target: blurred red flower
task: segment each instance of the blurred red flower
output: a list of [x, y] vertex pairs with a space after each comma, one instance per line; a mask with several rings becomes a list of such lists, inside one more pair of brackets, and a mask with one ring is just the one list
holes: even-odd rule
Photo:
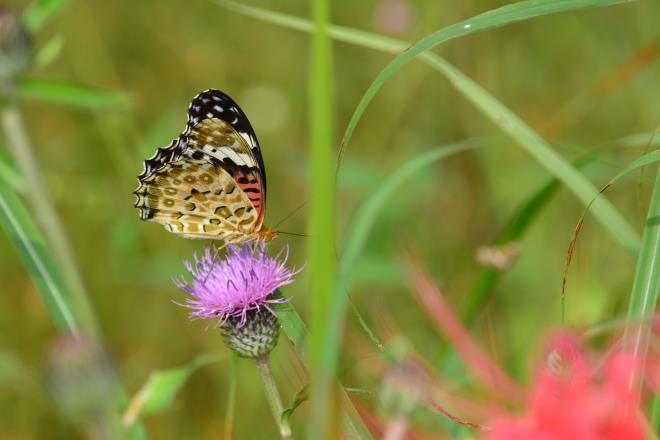
[[488, 440], [516, 440], [520, 439], [553, 440], [565, 439], [588, 440], [630, 440], [643, 439], [642, 426], [637, 411], [637, 396], [629, 388], [628, 383], [638, 366], [632, 357], [619, 353], [611, 356], [600, 373], [581, 352], [577, 343], [569, 337], [561, 336], [554, 339], [546, 364], [541, 370], [527, 408], [521, 417], [506, 415], [495, 418], [491, 424], [491, 429], [484, 437]]

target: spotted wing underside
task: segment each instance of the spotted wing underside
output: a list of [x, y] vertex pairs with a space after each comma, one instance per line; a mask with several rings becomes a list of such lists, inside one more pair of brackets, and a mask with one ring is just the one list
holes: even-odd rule
[[263, 162], [257, 140], [247, 118], [237, 105], [225, 94], [216, 90], [209, 90], [196, 96], [190, 105], [187, 125], [184, 133], [167, 147], [158, 149], [155, 155], [146, 161], [143, 173], [138, 176], [139, 186], [135, 193], [137, 200], [135, 205], [140, 211], [140, 219], [161, 223], [171, 232], [191, 238], [216, 238], [231, 242], [246, 240], [262, 225], [265, 212], [266, 183]]
[[188, 122], [185, 134], [186, 136], [195, 126], [206, 119], [218, 119], [228, 124], [240, 137], [244, 139], [246, 144], [249, 148], [256, 163], [251, 166], [259, 175], [260, 184], [263, 186], [264, 201], [267, 187], [264, 163], [256, 135], [246, 115], [234, 101], [229, 96], [222, 92], [214, 89], [210, 89], [201, 93], [194, 98], [189, 107], [188, 116]]
[[258, 215], [245, 193], [241, 191], [232, 177], [223, 169], [217, 167], [205, 160], [193, 161], [185, 159], [169, 163], [142, 181], [137, 195], [138, 199], [137, 204], [146, 220], [162, 223], [168, 231], [190, 238], [216, 238], [231, 242], [235, 241], [254, 230]]

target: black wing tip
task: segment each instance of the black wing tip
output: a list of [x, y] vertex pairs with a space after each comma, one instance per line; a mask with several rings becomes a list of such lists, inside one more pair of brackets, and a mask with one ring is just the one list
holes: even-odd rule
[[215, 97], [219, 98], [220, 101], [229, 101], [232, 103], [234, 103], [233, 99], [227, 94], [217, 89], [213, 88], [209, 88], [195, 95], [191, 102], [191, 106], [203, 99], [207, 99], [211, 100]]

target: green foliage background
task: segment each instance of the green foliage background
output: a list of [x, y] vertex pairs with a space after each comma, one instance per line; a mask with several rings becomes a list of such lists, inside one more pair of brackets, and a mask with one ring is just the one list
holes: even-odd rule
[[[216, 331], [203, 322], [188, 323], [185, 310], [172, 304], [183, 297], [170, 280], [184, 273], [182, 263], [205, 243], [180, 239], [156, 225], [139, 222], [131, 194], [144, 159], [183, 130], [189, 100], [202, 89], [217, 88], [229, 93], [247, 113], [259, 137], [268, 173], [268, 224], [272, 226], [307, 200], [309, 36], [236, 13], [208, 1], [117, 1], [109, 2], [68, 1], [35, 35], [35, 48], [42, 48], [55, 38], [62, 40], [62, 51], [49, 65], [28, 73], [33, 82], [20, 102], [42, 174], [72, 243], [107, 347], [128, 393], [135, 394], [152, 371], [185, 364], [201, 353], [218, 352], [221, 359], [195, 372], [166, 412], [143, 419], [151, 438], [216, 438], [223, 430], [230, 359]], [[358, 124], [339, 174], [336, 213], [338, 248], [356, 211], [404, 162], [433, 147], [473, 138], [480, 146], [422, 169], [387, 201], [353, 273], [352, 302], [384, 343], [403, 336], [428, 363], [438, 366], [446, 347], [414, 298], [402, 265], [402, 249], [414, 250], [443, 289], [455, 310], [461, 310], [481, 268], [473, 257], [478, 246], [491, 245], [517, 210], [550, 181], [550, 175], [470, 104], [441, 76], [420, 62], [412, 62], [387, 81]], [[543, 17], [450, 41], [434, 50], [496, 97], [546, 139], [567, 161], [591, 155], [592, 159], [580, 169], [599, 188], [642, 153], [660, 121], [656, 96], [660, 95], [658, 54], [660, 3], [647, 1]], [[565, 250], [583, 206], [569, 191], [560, 188], [523, 235], [521, 254], [477, 311], [473, 334], [514, 377], [525, 383], [544, 334], [561, 323], [560, 290]], [[71, 438], [78, 431], [62, 421], [43, 389], [49, 347], [56, 335], [52, 320], [8, 237], [0, 233], [0, 438]], [[626, 317], [636, 259], [588, 215], [569, 274], [565, 323], [583, 329]], [[333, 45], [336, 146], [362, 94], [393, 55], [337, 42]], [[411, 26], [394, 37], [413, 42], [437, 29], [507, 3], [487, 0], [448, 2], [409, 1], [415, 12]], [[235, 437], [274, 436], [266, 405], [254, 366], [238, 361]], [[379, 381], [366, 366], [378, 351], [350, 312], [339, 368], [343, 383], [376, 392]], [[606, 194], [631, 225], [641, 232], [655, 172], [628, 175]], [[373, 17], [380, 1], [338, 1], [332, 3], [332, 23], [378, 33], [383, 31]], [[308, 382], [284, 337], [274, 356], [274, 368], [287, 402]], [[38, 80], [72, 83], [123, 94], [109, 104], [101, 99], [81, 108], [68, 101], [77, 91], [50, 89], [53, 99], [34, 91]], [[285, 292], [306, 320], [310, 297], [305, 274]], [[295, 1], [256, 1], [249, 4], [302, 17], [310, 15], [308, 5]], [[274, 246], [291, 245], [291, 262], [298, 266], [306, 263], [307, 239], [282, 235]], [[280, 225], [285, 232], [307, 232], [304, 209]], [[306, 404], [293, 415], [294, 432], [304, 428]], [[459, 367], [448, 375], [460, 387], [470, 383]], [[9, 1], [3, 6], [20, 14], [25, 2]], [[429, 416], [422, 424], [431, 431], [440, 423]], [[0, 150], [1, 164], [10, 163], [5, 148]], [[359, 398], [373, 409], [376, 397]]]

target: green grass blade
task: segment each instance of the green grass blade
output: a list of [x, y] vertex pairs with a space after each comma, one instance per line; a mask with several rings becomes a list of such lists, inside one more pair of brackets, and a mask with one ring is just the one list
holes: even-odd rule
[[64, 45], [64, 39], [60, 34], [51, 39], [36, 52], [33, 58], [33, 67], [36, 69], [43, 69], [52, 63], [58, 57], [62, 50]]
[[[347, 297], [345, 293], [350, 282], [355, 261], [359, 258], [372, 227], [392, 192], [412, 176], [419, 172], [422, 168], [451, 155], [477, 147], [474, 142], [468, 141], [425, 152], [401, 167], [364, 203], [351, 225], [337, 275], [337, 286], [331, 299], [328, 323], [322, 344], [325, 348], [322, 360], [323, 364], [334, 377], [341, 334], [344, 310], [346, 306]], [[302, 320], [289, 302], [273, 305], [285, 333], [301, 356], [305, 360], [305, 348], [308, 333]], [[353, 439], [371, 438], [362, 424], [352, 405], [345, 405], [348, 409], [348, 417], [342, 418], [344, 433]], [[343, 390], [345, 402], [348, 399]]]
[[[304, 365], [308, 365], [306, 349], [309, 333], [303, 321], [289, 301], [283, 303], [276, 303], [271, 306], [275, 311], [277, 315], [281, 326], [286, 336], [292, 343], [296, 351], [299, 355]], [[360, 416], [357, 412], [346, 392], [345, 388], [341, 388], [341, 392], [343, 413], [341, 419], [341, 424], [344, 435], [351, 440], [366, 440], [372, 438], [369, 432], [364, 425]], [[275, 294], [274, 298], [283, 297], [281, 291], [277, 290]]]
[[[655, 312], [660, 288], [660, 166], [657, 174], [642, 238], [642, 243], [637, 262], [627, 317], [630, 322], [625, 335], [626, 346], [630, 351], [643, 365], [646, 358], [651, 331], [652, 322], [651, 318]], [[631, 381], [637, 392], [641, 391], [642, 380]], [[655, 152], [656, 160], [660, 160], [660, 152]]]
[[656, 433], [660, 432], [660, 397], [656, 394], [652, 399], [650, 406], [650, 410], [649, 411], [651, 415], [650, 419], [652, 432]]
[[[485, 13], [435, 32], [412, 46], [407, 42], [339, 26], [330, 26], [330, 35], [337, 40], [390, 53], [406, 50], [396, 57], [377, 77], [368, 89], [351, 118], [342, 140], [342, 152], [346, 147], [361, 117], [374, 95], [392, 74], [415, 56], [447, 77], [452, 85], [500, 128], [514, 139], [545, 168], [553, 175], [561, 180], [585, 205], [597, 195], [596, 189], [587, 179], [551, 148], [549, 144], [544, 140], [516, 115], [477, 84], [439, 56], [423, 51], [443, 42], [478, 31], [489, 29], [547, 14], [629, 2], [625, 0], [598, 1], [594, 0], [548, 0], [516, 3]], [[591, 211], [597, 219], [630, 253], [635, 253], [639, 246], [639, 236], [607, 199], [599, 198]], [[215, 0], [218, 4], [248, 15], [296, 30], [310, 32], [312, 28], [310, 21], [277, 13], [239, 5], [227, 0]]]
[[334, 438], [338, 428], [336, 409], [333, 400], [335, 382], [333, 372], [324, 362], [328, 348], [323, 344], [328, 326], [328, 315], [335, 275], [334, 230], [335, 224], [333, 167], [334, 162], [332, 102], [332, 81], [331, 40], [328, 34], [328, 26], [330, 14], [330, 0], [313, 0], [312, 5], [312, 13], [314, 21], [314, 29], [311, 42], [311, 60], [309, 76], [310, 152], [309, 175], [311, 176], [309, 218], [310, 237], [308, 251], [308, 264], [310, 276], [311, 307], [310, 320], [311, 335], [308, 354], [311, 383], [311, 411], [307, 427], [308, 435], [313, 438]]
[[42, 25], [58, 11], [66, 2], [66, 0], [36, 0], [24, 11], [22, 18], [22, 22], [26, 29], [32, 33], [34, 33], [40, 29]]
[[631, 2], [628, 0], [533, 0], [519, 2], [486, 12], [446, 27], [429, 35], [415, 43], [400, 54], [383, 69], [372, 83], [356, 108], [345, 132], [340, 153], [341, 158], [364, 111], [383, 84], [400, 68], [415, 57], [441, 43], [477, 32], [492, 29], [546, 15], [614, 4]]
[[423, 168], [452, 155], [475, 148], [476, 144], [473, 140], [450, 145], [422, 153], [403, 165], [393, 174], [384, 181], [378, 188], [361, 206], [350, 225], [338, 269], [336, 285], [330, 307], [330, 317], [324, 344], [326, 348], [324, 364], [334, 372], [336, 370], [339, 351], [339, 345], [342, 339], [343, 318], [348, 298], [345, 292], [349, 290], [354, 268], [364, 248], [372, 228], [393, 192], [399, 187], [404, 184], [406, 180], [419, 173]]
[[369, 236], [372, 228], [392, 193], [408, 179], [418, 173], [425, 167], [454, 154], [477, 148], [477, 143], [473, 139], [438, 148], [422, 153], [401, 166], [396, 172], [386, 179], [370, 197], [362, 204], [350, 226], [346, 238], [338, 269], [338, 284], [347, 289], [352, 272]]
[[130, 96], [122, 92], [101, 90], [74, 84], [46, 80], [26, 79], [22, 79], [18, 84], [17, 89], [17, 93], [20, 97], [79, 108], [96, 110], [101, 109], [126, 109], [132, 105], [132, 100]]
[[132, 399], [126, 411], [123, 416], [123, 422], [126, 427], [132, 427], [141, 416], [157, 413], [170, 408], [175, 397], [178, 392], [188, 379], [195, 371], [204, 366], [223, 359], [216, 354], [204, 354], [197, 357], [187, 364], [179, 367], [158, 371], [153, 371], [149, 376], [145, 383]]
[[[276, 313], [281, 326], [288, 338], [294, 346], [296, 351], [306, 363], [307, 355], [306, 350], [309, 337], [309, 333], [303, 321], [289, 301], [281, 303], [274, 303], [271, 306]], [[283, 298], [281, 291], [277, 290], [273, 296], [275, 298]]]
[[[481, 111], [504, 131], [508, 134], [550, 173], [556, 177], [586, 206], [598, 195], [598, 191], [591, 182], [565, 159], [553, 150], [549, 144], [544, 140], [517, 116], [468, 77], [445, 61], [437, 58], [432, 64], [436, 69], [444, 73], [459, 91], [471, 101]], [[637, 233], [606, 198], [597, 198], [592, 207], [591, 211], [594, 216], [609, 233], [628, 251], [632, 254], [636, 253], [639, 247], [639, 237]]]
[[18, 192], [24, 190], [25, 186], [25, 182], [23, 177], [17, 168], [12, 160], [0, 151], [0, 180], [4, 180], [7, 185], [12, 189]]
[[56, 326], [63, 332], [69, 332], [80, 337], [81, 330], [70, 295], [65, 287], [54, 259], [46, 245], [40, 233], [20, 199], [13, 193], [5, 181], [0, 180], [0, 221], [6, 233], [19, 252], [25, 266], [36, 286]]

